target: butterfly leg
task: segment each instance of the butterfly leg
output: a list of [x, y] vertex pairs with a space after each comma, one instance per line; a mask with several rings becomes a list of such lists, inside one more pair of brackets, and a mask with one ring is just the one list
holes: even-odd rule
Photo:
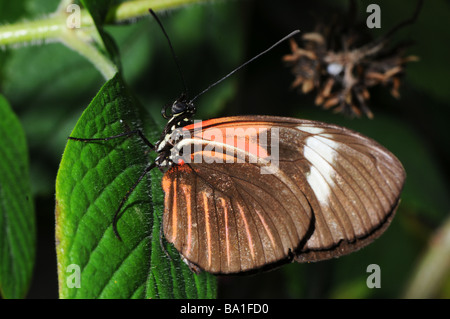
[[138, 179], [132, 187], [130, 188], [122, 199], [122, 200], [114, 215], [112, 224], [113, 226], [113, 230], [117, 238], [122, 241], [117, 229], [117, 223], [119, 215], [120, 212], [123, 206], [131, 194], [135, 189], [146, 174], [156, 166], [156, 162], [154, 162], [145, 168]]

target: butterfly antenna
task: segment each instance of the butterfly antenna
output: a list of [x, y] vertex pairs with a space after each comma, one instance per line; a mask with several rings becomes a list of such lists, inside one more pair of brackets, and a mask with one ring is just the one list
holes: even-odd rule
[[194, 97], [191, 101], [191, 103], [200, 96], [212, 88], [238, 71], [245, 66], [261, 56], [268, 52], [281, 43], [291, 37], [300, 32], [300, 30], [295, 30], [289, 34], [278, 41], [267, 49], [252, 58], [235, 69], [217, 81], [210, 85], [205, 89]]
[[156, 14], [152, 9], [149, 9], [150, 14], [152, 15], [159, 25], [162, 31], [168, 42], [172, 55], [178, 70], [181, 80], [183, 87], [184, 94], [187, 96], [187, 89], [186, 82], [185, 82], [181, 68], [171, 42], [169, 37], [164, 28], [162, 23]]

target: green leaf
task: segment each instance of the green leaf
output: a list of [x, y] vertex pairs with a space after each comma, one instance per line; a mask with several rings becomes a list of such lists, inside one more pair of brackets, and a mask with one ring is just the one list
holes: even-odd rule
[[[160, 183], [161, 173], [155, 169], [142, 180], [124, 205], [117, 226], [123, 242], [115, 237], [112, 227], [113, 216], [124, 196], [150, 162], [148, 147], [136, 136], [105, 141], [86, 143], [70, 140], [67, 144], [57, 177], [56, 186], [56, 234], [60, 298], [211, 298], [216, 296], [215, 277], [205, 273], [195, 276], [180, 259], [177, 251], [163, 240], [170, 259], [166, 256], [160, 245], [160, 224], [162, 217], [164, 198]], [[120, 76], [116, 76], [106, 83], [85, 111], [70, 136], [85, 138], [96, 138], [112, 136], [131, 130], [142, 129], [151, 142], [155, 142], [160, 134], [152, 120], [130, 93]], [[80, 288], [70, 288], [76, 281], [75, 272], [70, 269], [70, 265], [78, 265], [80, 272]]]
[[35, 239], [36, 235], [34, 211], [29, 179], [28, 156], [25, 135], [19, 121], [4, 98], [0, 94], [0, 293], [5, 298], [23, 298], [26, 294], [31, 280], [35, 254]]

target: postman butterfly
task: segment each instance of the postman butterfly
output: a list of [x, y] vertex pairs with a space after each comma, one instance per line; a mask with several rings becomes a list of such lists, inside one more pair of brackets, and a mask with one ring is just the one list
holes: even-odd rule
[[[119, 138], [137, 134], [157, 156], [123, 198], [114, 216], [113, 227], [116, 236], [120, 239], [116, 224], [119, 213], [130, 193], [150, 170], [157, 168], [163, 171], [162, 186], [164, 193], [163, 231], [165, 239], [174, 245], [185, 262], [195, 271], [203, 270], [215, 274], [235, 274], [270, 268], [285, 262], [295, 261], [304, 262], [318, 261], [347, 254], [365, 246], [381, 235], [391, 222], [398, 204], [406, 174], [400, 162], [392, 153], [370, 138], [346, 128], [322, 122], [275, 116], [233, 116], [197, 122], [193, 120], [196, 110], [193, 100], [245, 65], [299, 31], [292, 33], [210, 86], [192, 100], [184, 93], [168, 107], [162, 108], [162, 115], [168, 120], [160, 137], [153, 145], [139, 129], [109, 137], [92, 139], [73, 137], [68, 139], [86, 142]], [[170, 40], [166, 35], [173, 55], [175, 56]], [[150, 11], [165, 32], [154, 12]]]

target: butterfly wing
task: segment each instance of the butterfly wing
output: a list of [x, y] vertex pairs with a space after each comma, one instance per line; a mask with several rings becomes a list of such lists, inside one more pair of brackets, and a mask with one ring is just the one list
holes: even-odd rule
[[242, 116], [203, 121], [201, 127], [189, 126], [184, 129], [190, 133], [174, 147], [190, 151], [183, 153], [186, 164], [173, 166], [163, 177], [163, 188], [165, 195], [164, 233], [167, 240], [172, 243], [188, 261], [211, 273], [235, 273], [257, 269], [295, 258], [298, 262], [313, 261], [340, 256], [365, 246], [382, 233], [389, 223], [397, 205], [405, 177], [403, 167], [396, 157], [376, 142], [351, 130], [325, 123], [288, 118], [257, 116]]

